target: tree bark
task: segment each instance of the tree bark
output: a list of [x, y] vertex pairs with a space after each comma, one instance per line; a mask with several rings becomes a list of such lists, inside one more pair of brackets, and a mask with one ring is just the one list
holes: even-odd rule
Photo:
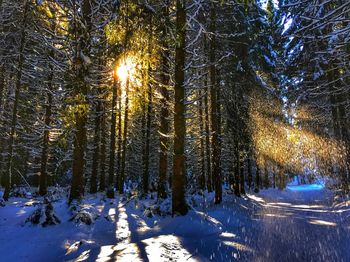
[[[75, 113], [76, 127], [74, 136], [73, 163], [73, 170], [71, 188], [69, 199], [69, 204], [74, 200], [81, 200], [84, 193], [85, 154], [87, 139], [87, 119], [88, 97], [87, 99], [88, 91], [88, 85], [85, 80], [89, 73], [88, 66], [83, 59], [82, 54], [88, 56], [90, 52], [90, 41], [89, 33], [91, 29], [91, 4], [89, 0], [83, 0], [81, 4], [81, 9], [77, 7], [77, 5], [74, 1], [74, 13], [75, 39], [80, 40], [76, 47], [74, 62], [74, 67], [76, 74], [74, 77], [76, 79], [71, 84], [75, 89], [75, 95], [80, 96], [82, 100], [76, 105], [86, 109], [80, 109]], [[78, 16], [77, 12], [82, 12], [81, 21], [78, 21]]]
[[102, 101], [101, 115], [101, 126], [100, 130], [101, 134], [101, 142], [100, 157], [99, 155], [100, 161], [99, 165], [100, 167], [99, 187], [99, 191], [102, 192], [104, 191], [106, 187], [105, 178], [106, 157], [106, 117], [104, 107], [104, 105]]
[[161, 29], [162, 33], [163, 45], [163, 51], [161, 55], [161, 63], [162, 69], [161, 76], [160, 93], [161, 97], [160, 101], [161, 107], [160, 112], [159, 141], [160, 145], [159, 162], [159, 169], [158, 192], [158, 198], [164, 199], [167, 197], [166, 188], [167, 175], [168, 163], [168, 145], [169, 123], [169, 117], [170, 115], [168, 107], [169, 107], [169, 95], [168, 88], [170, 79], [169, 76], [170, 73], [169, 70], [170, 65], [168, 60], [170, 55], [169, 48], [167, 41], [166, 41], [168, 33], [169, 13], [169, 1], [165, 1], [163, 8], [163, 15], [166, 20]]
[[124, 122], [124, 127], [123, 136], [122, 147], [121, 166], [121, 170], [119, 182], [119, 193], [122, 194], [124, 193], [125, 171], [126, 173], [126, 155], [128, 132], [128, 123], [129, 103], [129, 79], [128, 77], [125, 84], [126, 94], [125, 103]]
[[49, 141], [50, 129], [52, 110], [52, 105], [53, 101], [52, 92], [51, 94], [52, 89], [53, 71], [50, 73], [49, 80], [49, 85], [48, 89], [46, 106], [45, 115], [45, 128], [43, 138], [43, 146], [41, 156], [40, 178], [39, 179], [39, 194], [42, 196], [46, 195], [47, 191], [47, 169], [48, 155]]
[[[47, 171], [48, 155], [49, 143], [50, 129], [53, 101], [53, 94], [52, 96], [53, 89], [54, 69], [52, 63], [49, 64], [50, 72], [48, 78], [48, 84], [47, 99], [45, 107], [45, 117], [44, 124], [45, 126], [43, 138], [43, 143], [41, 157], [40, 177], [39, 180], [39, 193], [42, 197], [47, 194]], [[53, 18], [51, 18], [50, 29], [55, 33], [56, 26], [55, 17], [55, 11], [51, 9], [51, 13], [54, 14]], [[54, 58], [55, 54], [52, 49], [49, 53], [49, 60]]]
[[22, 84], [22, 74], [24, 59], [24, 50], [26, 37], [26, 33], [25, 31], [27, 22], [27, 18], [29, 10], [29, 1], [24, 2], [24, 10], [23, 14], [21, 36], [19, 50], [18, 66], [16, 79], [14, 100], [12, 112], [11, 125], [10, 135], [8, 145], [8, 158], [6, 172], [4, 176], [4, 181], [5, 189], [3, 197], [6, 202], [8, 200], [11, 188], [12, 166], [15, 137], [16, 135], [17, 115], [19, 100], [20, 93]]
[[120, 87], [117, 93], [118, 97], [118, 106], [119, 104], [118, 111], [118, 132], [117, 151], [117, 171], [116, 184], [116, 188], [119, 189], [119, 186], [121, 174], [121, 167], [122, 149], [122, 101], [121, 97], [122, 95], [122, 91]]
[[174, 160], [173, 167], [172, 190], [172, 214], [174, 215], [178, 213], [184, 215], [189, 211], [185, 200], [185, 180], [186, 176], [185, 167], [185, 151], [184, 153], [185, 145], [186, 126], [185, 113], [185, 88], [184, 84], [185, 76], [184, 67], [185, 69], [186, 27], [186, 8], [185, 0], [176, 0], [176, 29], [177, 43], [175, 53], [175, 102], [174, 129], [175, 133], [174, 142]]
[[212, 176], [215, 192], [215, 198], [214, 200], [215, 204], [221, 203], [222, 199], [222, 190], [220, 170], [220, 155], [219, 151], [218, 130], [218, 106], [217, 95], [218, 89], [216, 75], [216, 58], [215, 54], [216, 50], [216, 39], [215, 35], [216, 31], [216, 14], [215, 5], [216, 4], [212, 3], [210, 11], [210, 30], [212, 34], [209, 42], [209, 46], [210, 78], [210, 86], [211, 108], [211, 128], [212, 158], [212, 169], [211, 178]]
[[240, 194], [246, 195], [245, 194], [245, 184], [244, 167], [244, 161], [245, 163], [244, 159], [240, 159], [239, 163], [239, 167], [240, 181]]
[[199, 185], [201, 190], [205, 190], [205, 165], [205, 156], [204, 139], [203, 134], [204, 136], [204, 130], [203, 111], [203, 104], [202, 91], [201, 88], [198, 92], [199, 99], [198, 112], [199, 116], [200, 134], [200, 170]]
[[[149, 32], [150, 36], [148, 40], [148, 44], [147, 51], [148, 55], [147, 60], [148, 58], [147, 65], [147, 75], [146, 79], [147, 89], [147, 99], [146, 122], [145, 143], [145, 147], [143, 159], [143, 178], [142, 182], [143, 188], [143, 193], [146, 194], [148, 193], [149, 183], [149, 168], [150, 146], [151, 125], [152, 115], [151, 117], [152, 112], [152, 105], [153, 101], [152, 90], [152, 85], [150, 81], [150, 75], [151, 67], [150, 69], [151, 50], [151, 46], [152, 36], [151, 32]], [[150, 18], [150, 26], [152, 30], [152, 21]]]
[[116, 136], [116, 117], [117, 111], [116, 113], [117, 92], [117, 82], [115, 78], [117, 77], [115, 74], [114, 78], [114, 82], [112, 94], [112, 110], [111, 125], [110, 142], [109, 163], [108, 179], [107, 196], [109, 198], [114, 198], [114, 187], [115, 175], [114, 177], [115, 171], [115, 158]]
[[205, 132], [206, 138], [205, 136], [206, 152], [206, 162], [207, 172], [206, 170], [207, 178], [207, 188], [209, 192], [212, 192], [213, 188], [212, 178], [211, 163], [211, 157], [210, 138], [210, 133], [209, 106], [208, 99], [209, 91], [209, 87], [207, 86], [207, 82], [206, 80], [204, 84], [206, 88], [206, 94], [204, 97], [204, 101], [205, 121]]
[[97, 192], [98, 186], [98, 182], [97, 184], [98, 178], [99, 158], [100, 152], [99, 154], [100, 146], [100, 140], [101, 112], [101, 103], [103, 103], [99, 100], [98, 99], [96, 107], [95, 126], [94, 134], [93, 149], [93, 153], [92, 168], [90, 182], [90, 193], [94, 194], [95, 193]]

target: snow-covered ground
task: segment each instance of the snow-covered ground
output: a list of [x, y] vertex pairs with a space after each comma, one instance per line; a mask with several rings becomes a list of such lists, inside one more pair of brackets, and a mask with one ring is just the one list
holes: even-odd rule
[[[225, 193], [223, 204], [216, 206], [212, 205], [212, 194], [187, 198], [193, 209], [184, 217], [176, 217], [152, 215], [150, 211], [143, 208], [151, 205], [155, 200], [149, 198], [141, 201], [134, 199], [128, 200], [120, 198], [111, 201], [100, 196], [88, 196], [84, 203], [84, 209], [97, 214], [98, 218], [92, 225], [78, 224], [68, 221], [71, 216], [64, 198], [54, 202], [55, 211], [62, 223], [58, 225], [44, 227], [25, 224], [24, 220], [38, 207], [35, 200], [14, 197], [5, 207], [0, 207], [0, 261], [132, 261], [289, 261], [350, 261], [350, 206], [344, 202], [336, 206], [332, 205], [332, 193], [324, 189], [312, 188], [305, 190], [289, 190], [281, 191], [270, 189], [254, 195], [249, 195], [245, 198], [236, 198], [231, 194]], [[169, 208], [171, 202], [164, 202], [160, 207], [161, 211]]]

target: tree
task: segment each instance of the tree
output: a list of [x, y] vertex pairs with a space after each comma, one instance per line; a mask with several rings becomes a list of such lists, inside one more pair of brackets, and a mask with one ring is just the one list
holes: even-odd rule
[[76, 101], [75, 123], [76, 127], [75, 127], [73, 155], [73, 173], [69, 201], [70, 202], [75, 199], [80, 200], [84, 193], [85, 152], [87, 140], [86, 133], [87, 115], [89, 106], [87, 98], [88, 92], [88, 87], [89, 83], [86, 82], [86, 78], [89, 73], [89, 67], [91, 62], [89, 56], [90, 50], [90, 32], [92, 25], [91, 17], [92, 11], [92, 7], [89, 0], [82, 0], [81, 9], [75, 1], [73, 3], [73, 18], [72, 25], [74, 33], [74, 37], [76, 42], [73, 63], [73, 70], [75, 73], [71, 80], [70, 85], [74, 87], [74, 92]]
[[185, 169], [185, 154], [184, 150], [185, 144], [186, 124], [185, 115], [185, 88], [184, 84], [185, 78], [185, 71], [186, 26], [186, 4], [185, 0], [176, 0], [176, 36], [175, 65], [175, 87], [174, 85], [175, 93], [174, 128], [174, 161], [173, 166], [172, 189], [172, 211], [173, 215], [178, 214], [184, 215], [189, 211], [185, 200], [185, 178], [186, 174]]

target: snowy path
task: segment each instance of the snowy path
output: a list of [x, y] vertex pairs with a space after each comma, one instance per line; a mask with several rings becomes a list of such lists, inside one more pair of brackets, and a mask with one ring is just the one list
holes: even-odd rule
[[[143, 215], [143, 209], [138, 207], [145, 201], [137, 203], [133, 201], [127, 202], [116, 199], [112, 201], [102, 201], [97, 198], [86, 200], [100, 212], [100, 217], [92, 226], [76, 225], [68, 221], [67, 206], [64, 199], [54, 204], [63, 224], [46, 228], [34, 226], [23, 226], [23, 220], [36, 208], [24, 199], [14, 199], [11, 204], [0, 210], [0, 261], [26, 261], [30, 262], [43, 261], [124, 261], [128, 262], [145, 261], [165, 262], [170, 261], [247, 261], [252, 262], [325, 261], [329, 262], [350, 261], [350, 207], [345, 205], [336, 209], [331, 207], [331, 193], [324, 190], [299, 191], [295, 192], [290, 191], [266, 190], [257, 195], [250, 195], [246, 198], [238, 198], [225, 193], [223, 204], [216, 206], [211, 205], [203, 209], [203, 203], [211, 203], [212, 194], [207, 195], [207, 202], [199, 195], [195, 202], [200, 205], [195, 207], [198, 211], [191, 210], [185, 217], [147, 217]], [[74, 251], [68, 253], [65, 247], [67, 243], [73, 246], [79, 243]]]
[[124, 261], [131, 261], [130, 253], [135, 255], [132, 260], [139, 261], [261, 261], [328, 261], [350, 261], [350, 225], [342, 222], [342, 218], [350, 213], [349, 209], [334, 210], [331, 206], [332, 193], [324, 190], [316, 190], [295, 192], [289, 191], [267, 190], [257, 196], [251, 195], [249, 201], [228, 196], [223, 204], [218, 207], [212, 207], [207, 210], [207, 218], [201, 213], [191, 212], [187, 217], [167, 218], [163, 221], [159, 221], [155, 227], [136, 214], [128, 214], [133, 218], [128, 220], [132, 236], [128, 247], [115, 257]]
[[332, 209], [330, 200], [331, 196], [328, 192], [322, 190], [315, 190], [311, 191], [301, 191], [293, 192], [289, 191], [281, 192], [277, 195], [261, 194], [262, 199], [254, 198], [260, 202], [263, 208], [254, 214], [260, 226], [252, 242], [255, 247], [255, 252], [253, 261], [344, 261], [350, 261], [350, 229], [349, 224], [342, 223], [343, 218], [349, 213], [349, 209], [338, 210]]

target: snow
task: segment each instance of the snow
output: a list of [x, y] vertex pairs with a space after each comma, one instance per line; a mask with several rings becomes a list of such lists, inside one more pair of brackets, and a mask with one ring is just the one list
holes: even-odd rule
[[[41, 199], [12, 198], [5, 207], [0, 207], [0, 247], [1, 261], [158, 261], [350, 261], [350, 251], [348, 247], [350, 235], [349, 203], [345, 201], [332, 206], [333, 193], [316, 185], [291, 185], [292, 189], [281, 191], [274, 189], [263, 190], [258, 194], [248, 194], [247, 197], [238, 198], [226, 190], [223, 203], [216, 206], [212, 205], [213, 193], [191, 196], [187, 199], [191, 206], [189, 213], [185, 216], [172, 217], [164, 214], [170, 210], [169, 199], [160, 204], [154, 198], [138, 199], [117, 198], [113, 200], [105, 199], [102, 195], [88, 196], [80, 206], [82, 210], [94, 214], [94, 222], [90, 225], [69, 221], [72, 215], [64, 198], [53, 201], [55, 213], [61, 220], [61, 224], [45, 227], [23, 224], [26, 219], [40, 204]], [[151, 216], [144, 215], [149, 206], [162, 206], [163, 211], [158, 216], [155, 211]]]

